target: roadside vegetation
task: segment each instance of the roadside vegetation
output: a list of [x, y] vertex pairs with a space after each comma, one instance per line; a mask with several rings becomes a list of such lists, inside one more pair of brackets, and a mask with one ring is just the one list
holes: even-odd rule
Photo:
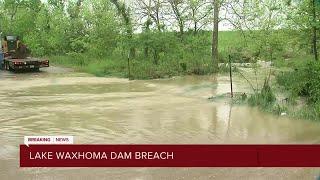
[[[72, 0], [68, 1], [60, 0], [0, 0], [0, 26], [2, 34], [12, 34], [19, 35], [32, 51], [33, 56], [48, 57], [53, 64], [69, 67], [98, 76], [111, 76], [124, 77], [132, 79], [146, 79], [163, 78], [180, 75], [202, 75], [228, 71], [229, 56], [233, 63], [250, 63], [250, 67], [255, 69], [255, 79], [259, 78], [264, 80], [262, 84], [257, 85], [244, 76], [252, 88], [252, 92], [240, 97], [248, 103], [279, 114], [289, 114], [314, 119], [320, 119], [320, 65], [318, 59], [320, 16], [320, 3], [316, 0], [303, 0], [299, 1], [283, 0], [251, 0], [247, 1], [223, 0], [138, 0], [134, 1], [110, 0]], [[257, 64], [262, 61], [269, 62], [273, 65], [265, 76], [261, 77], [261, 71]], [[218, 31], [223, 25], [225, 31]], [[241, 68], [235, 68], [241, 75]]]
[[[181, 39], [171, 32], [163, 33], [164, 38], [161, 44], [163, 52], [159, 53], [158, 61], [156, 63], [154, 60], [153, 54], [146, 56], [143, 51], [138, 51], [139, 44], [144, 41], [139, 38], [146, 38], [141, 35], [135, 35], [136, 41], [135, 46], [136, 48], [135, 57], [130, 57], [130, 71], [131, 79], [145, 79], [166, 78], [181, 75], [203, 75], [215, 73], [217, 71], [211, 58], [211, 39], [210, 32], [204, 31], [195, 35], [191, 32], [185, 34], [183, 39]], [[111, 54], [106, 54], [100, 57], [89, 52], [83, 53], [69, 53], [66, 55], [50, 55], [49, 58], [54, 64], [61, 65], [74, 68], [81, 71], [93, 74], [97, 76], [107, 76], [128, 77], [128, 60], [129, 52], [121, 52], [120, 50], [114, 52]], [[221, 52], [220, 63], [227, 63], [227, 53], [228, 45], [236, 41], [240, 41], [239, 33], [230, 31], [231, 32], [220, 32]], [[241, 59], [236, 62], [248, 62], [251, 60], [245, 59]], [[221, 72], [229, 70], [221, 68]], [[144, 46], [141, 45], [140, 49], [144, 50]]]
[[320, 63], [311, 59], [307, 59], [304, 61], [297, 61], [290, 65], [291, 69], [280, 73], [276, 77], [276, 81], [278, 85], [279, 83], [281, 89], [286, 93], [287, 97], [287, 102], [286, 106], [292, 109], [287, 111], [294, 116], [306, 118], [314, 120], [320, 120]]
[[[98, 76], [112, 76], [129, 77], [129, 65], [130, 67], [130, 79], [147, 79], [168, 77], [178, 75], [193, 74], [198, 75], [211, 74], [219, 71], [218, 64], [228, 62], [228, 56], [231, 52], [235, 62], [255, 62], [260, 53], [265, 48], [263, 38], [270, 38], [261, 31], [245, 31], [240, 27], [233, 27], [234, 31], [224, 32], [219, 31], [219, 23], [235, 24], [241, 23], [236, 17], [222, 20], [223, 14], [222, 9], [232, 5], [236, 15], [240, 5], [232, 1], [219, 1], [215, 3], [211, 0], [139, 0], [130, 2], [118, 0], [96, 0], [92, 1], [80, 0], [72, 0], [68, 1], [56, 0], [43, 1], [37, 0], [0, 0], [0, 26], [2, 34], [12, 34], [19, 35], [32, 51], [33, 56], [48, 57], [53, 64], [72, 67], [81, 71], [88, 72]], [[257, 42], [255, 38], [261, 38]], [[266, 53], [261, 53], [262, 57]]]

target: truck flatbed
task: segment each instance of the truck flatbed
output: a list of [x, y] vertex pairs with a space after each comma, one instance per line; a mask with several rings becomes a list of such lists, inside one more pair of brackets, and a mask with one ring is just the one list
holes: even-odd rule
[[49, 67], [49, 61], [46, 59], [34, 58], [30, 57], [22, 59], [16, 59], [8, 57], [6, 58], [5, 58], [3, 62], [4, 64], [4, 69], [7, 70], [15, 71], [22, 70], [32, 70], [36, 71], [44, 67]]

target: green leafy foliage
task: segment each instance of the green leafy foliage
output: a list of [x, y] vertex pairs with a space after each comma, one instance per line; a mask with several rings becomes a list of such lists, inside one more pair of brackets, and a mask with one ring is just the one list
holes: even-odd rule
[[311, 104], [318, 103], [320, 102], [320, 63], [310, 60], [306, 61], [303, 61], [294, 65], [294, 71], [285, 72], [278, 75], [277, 77], [277, 81], [279, 84], [283, 86], [295, 96], [302, 96], [307, 98], [309, 103]]
[[267, 79], [266, 79], [264, 83], [263, 87], [260, 92], [257, 92], [252, 95], [248, 98], [248, 102], [250, 105], [257, 106], [264, 108], [274, 107], [273, 106], [276, 99], [275, 95], [271, 88]]
[[[101, 76], [111, 74], [124, 76], [127, 72], [127, 68], [123, 68], [127, 63], [127, 58], [129, 53], [134, 78], [155, 78], [186, 74], [193, 74], [202, 75], [216, 72], [212, 59], [212, 31], [207, 30], [212, 18], [212, 4], [205, 0], [197, 1], [179, 2], [177, 7], [181, 13], [182, 21], [177, 24], [177, 17], [171, 22], [160, 16], [165, 14], [176, 15], [171, 9], [156, 1], [147, 2], [140, 0], [140, 7], [133, 6], [123, 1], [114, 0], [110, 1], [100, 0], [87, 1], [79, 0], [68, 1], [52, 0], [45, 1], [37, 0], [0, 0], [0, 11], [1, 31], [5, 34], [14, 34], [19, 35], [32, 51], [32, 56], [47, 56], [52, 57], [51, 61], [57, 64], [68, 65], [76, 67], [82, 66], [78, 69]], [[281, 63], [286, 59], [301, 53], [301, 48], [305, 53], [306, 45], [311, 38], [305, 38], [311, 27], [317, 23], [310, 19], [310, 6], [305, 2], [297, 3], [299, 7], [292, 11], [291, 19], [286, 21], [283, 19], [290, 13], [285, 13], [292, 5], [285, 5], [281, 1], [267, 0], [261, 2], [254, 0], [244, 4], [240, 16], [246, 18], [240, 18], [235, 31], [219, 32], [219, 63], [227, 63], [228, 55], [232, 55], [232, 62], [240, 62], [253, 63], [258, 60], [273, 61]], [[184, 32], [175, 32], [179, 29], [174, 29], [178, 25], [183, 25]], [[299, 28], [294, 28], [293, 20], [299, 22]], [[301, 18], [297, 17], [300, 12], [305, 12]], [[137, 18], [136, 13], [142, 14]], [[233, 0], [231, 3], [240, 3]], [[304, 26], [308, 28], [300, 28]]]

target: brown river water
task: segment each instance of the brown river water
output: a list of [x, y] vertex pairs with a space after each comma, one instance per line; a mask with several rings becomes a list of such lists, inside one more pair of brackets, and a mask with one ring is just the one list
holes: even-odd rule
[[[218, 96], [229, 92], [229, 80], [227, 75], [207, 76], [191, 76], [160, 80], [132, 81], [115, 78], [100, 78], [81, 73], [77, 73], [67, 69], [52, 67], [39, 73], [16, 74], [0, 71], [0, 179], [21, 180], [27, 180], [32, 179], [43, 180], [59, 179], [74, 180], [130, 179], [135, 180], [166, 179], [316, 179], [320, 174], [320, 169], [302, 168], [19, 168], [19, 144], [23, 144], [23, 137], [30, 135], [70, 135], [74, 136], [76, 144], [201, 144], [280, 144], [306, 143], [313, 144], [320, 142], [320, 123], [304, 120], [296, 120], [264, 113], [255, 108], [242, 105], [230, 105], [229, 101], [225, 98], [213, 101], [207, 99], [211, 96]], [[235, 90], [240, 92], [248, 90], [246, 82], [236, 77], [235, 82]]]

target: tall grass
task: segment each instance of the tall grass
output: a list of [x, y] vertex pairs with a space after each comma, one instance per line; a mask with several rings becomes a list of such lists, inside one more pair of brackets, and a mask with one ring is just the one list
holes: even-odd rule
[[288, 94], [290, 98], [295, 100], [299, 98], [305, 100], [302, 105], [303, 105], [301, 109], [296, 109], [295, 116], [301, 117], [314, 120], [320, 120], [320, 80], [319, 82], [320, 74], [320, 63], [315, 61], [311, 58], [302, 58], [293, 62], [290, 66], [292, 70], [279, 73], [276, 77], [277, 83], [282, 87], [283, 87]]
[[269, 84], [268, 80], [266, 79], [264, 83], [263, 87], [260, 92], [256, 92], [253, 94], [248, 98], [248, 102], [250, 105], [257, 106], [261, 107], [265, 109], [269, 109], [273, 107], [276, 100], [275, 94], [274, 93], [270, 85]]
[[[147, 79], [166, 78], [174, 76], [183, 75], [192, 75], [190, 74], [202, 75], [214, 73], [215, 71], [212, 61], [210, 59], [206, 60], [200, 58], [185, 62], [184, 65], [178, 61], [171, 60], [165, 59], [160, 62], [156, 66], [152, 61], [148, 61], [143, 59], [130, 59], [130, 79]], [[65, 56], [53, 56], [49, 57], [52, 64], [57, 65], [73, 68], [79, 71], [89, 73], [100, 77], [104, 76], [108, 76], [123, 77], [128, 78], [128, 63], [126, 58], [117, 58], [113, 57], [99, 58], [93, 58], [84, 54], [79, 55]]]

